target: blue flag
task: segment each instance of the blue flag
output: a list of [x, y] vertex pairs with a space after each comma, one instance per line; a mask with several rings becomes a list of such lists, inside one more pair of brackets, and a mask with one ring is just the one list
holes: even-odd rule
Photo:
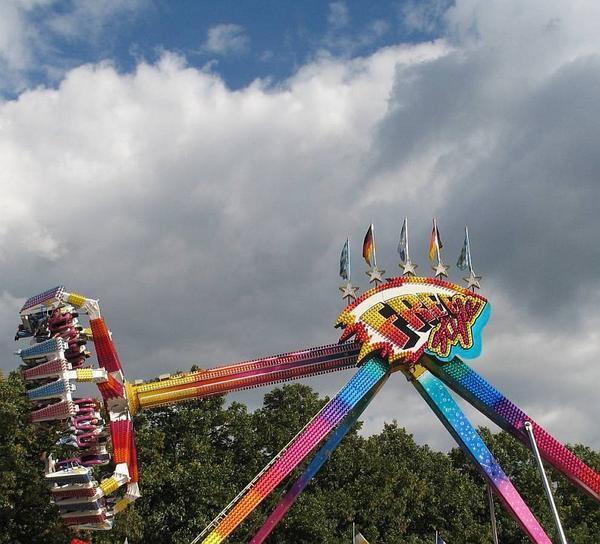
[[465, 237], [463, 246], [456, 265], [458, 269], [463, 270], [471, 269], [471, 264], [470, 245], [468, 231], [465, 227]]
[[442, 537], [438, 534], [436, 532], [436, 544], [446, 544], [446, 543]]
[[343, 247], [340, 258], [340, 267], [339, 274], [343, 280], [349, 280], [350, 275], [349, 262], [349, 239], [347, 239]]

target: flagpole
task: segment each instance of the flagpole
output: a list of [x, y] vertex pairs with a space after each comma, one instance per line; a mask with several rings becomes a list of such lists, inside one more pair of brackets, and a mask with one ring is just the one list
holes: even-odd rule
[[[472, 262], [470, 246], [470, 242], [468, 230], [468, 226], [466, 224], [465, 227], [465, 231], [467, 247], [467, 256], [469, 269], [470, 277], [475, 277], [475, 274], [472, 266]], [[471, 289], [474, 293], [477, 285], [472, 285]], [[497, 542], [494, 543], [497, 544]]]
[[438, 532], [436, 528], [435, 535], [435, 543], [433, 544], [437, 544], [438, 540]]
[[497, 527], [495, 513], [492, 490], [488, 482], [487, 486], [487, 490], [489, 505], [490, 514], [493, 540], [494, 544], [499, 544], [497, 531]]
[[372, 240], [373, 248], [373, 265], [375, 269], [377, 267], [376, 254], [376, 249], [374, 231], [374, 226], [372, 222], [371, 225]]
[[468, 230], [468, 226], [465, 226], [465, 230], [467, 245], [467, 252], [468, 264], [470, 273], [474, 275], [474, 273], [472, 265], [470, 249], [470, 242]]
[[526, 431], [529, 437], [531, 445], [543, 485], [545, 493], [547, 497], [556, 526], [562, 544], [568, 544], [562, 526], [552, 493], [538, 448], [532, 425], [530, 421], [526, 421], [524, 425]]
[[353, 520], [352, 527], [352, 544], [355, 544], [355, 523]]
[[409, 238], [408, 227], [407, 218], [405, 218], [404, 221], [405, 226], [406, 246], [406, 262], [410, 262], [409, 245]]
[[347, 256], [348, 264], [348, 282], [351, 283], [351, 260], [350, 253], [351, 255], [350, 248], [350, 239], [351, 238], [347, 237], [347, 244], [348, 252]]
[[350, 305], [352, 300], [356, 300], [356, 293], [359, 289], [351, 285], [351, 268], [350, 245], [350, 237], [348, 236], [344, 245], [340, 258], [340, 275], [342, 279], [346, 281], [345, 285], [340, 286], [339, 289], [342, 293], [342, 299], [346, 301], [347, 305]]
[[433, 220], [434, 224], [435, 238], [435, 240], [437, 252], [437, 257], [438, 265], [441, 264], [441, 260], [439, 242], [439, 232], [437, 226], [437, 222], [435, 218]]

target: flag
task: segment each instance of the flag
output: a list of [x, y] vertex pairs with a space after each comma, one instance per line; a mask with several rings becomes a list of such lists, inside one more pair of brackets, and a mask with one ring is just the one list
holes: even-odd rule
[[371, 224], [365, 236], [363, 244], [363, 257], [369, 266], [371, 266], [374, 264], [375, 256], [375, 249], [373, 231], [373, 225]]
[[446, 544], [445, 540], [437, 533], [436, 534], [436, 543], [434, 544]]
[[401, 229], [400, 238], [397, 250], [401, 260], [404, 264], [407, 260], [408, 254], [408, 244], [406, 228], [407, 226], [407, 219], [405, 218]]
[[437, 225], [435, 219], [433, 221], [433, 226], [430, 243], [429, 250], [429, 257], [432, 262], [437, 258], [439, 258], [439, 251], [443, 246]]
[[471, 269], [470, 245], [468, 236], [468, 232], [465, 227], [465, 237], [463, 246], [457, 262], [457, 267], [461, 270], [466, 270], [467, 268]]
[[342, 250], [340, 258], [340, 267], [339, 274], [343, 280], [349, 280], [350, 276], [349, 263], [349, 239], [347, 238]]
[[354, 536], [354, 544], [369, 544], [368, 540], [359, 532], [356, 532]]

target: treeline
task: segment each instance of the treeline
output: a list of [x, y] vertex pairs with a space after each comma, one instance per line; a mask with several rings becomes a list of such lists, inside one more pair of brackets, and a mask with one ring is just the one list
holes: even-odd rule
[[[130, 544], [189, 543], [322, 406], [325, 400], [305, 385], [288, 385], [265, 394], [262, 408], [251, 413], [239, 402], [227, 406], [221, 397], [143, 413], [135, 418], [142, 479], [142, 498], [118, 518], [113, 532], [91, 534], [94, 544], [122, 543], [127, 536]], [[432, 544], [436, 527], [448, 544], [492, 543], [485, 484], [458, 448], [446, 454], [415, 443], [414, 438], [395, 422], [386, 425], [380, 433], [364, 439], [355, 429], [345, 440], [270, 537], [270, 544], [350, 544], [353, 520], [372, 544]], [[58, 435], [59, 427], [42, 428], [29, 423], [29, 405], [20, 376], [15, 372], [6, 377], [0, 376], [0, 544], [65, 544], [73, 535], [61, 525], [44, 484], [40, 452], [50, 450]], [[527, 450], [505, 433], [493, 434], [482, 428], [487, 443], [554, 540], [558, 541], [533, 460]], [[600, 505], [550, 469], [558, 506], [570, 544], [598, 544], [600, 540]], [[278, 501], [280, 493], [268, 499], [227, 541], [233, 543], [248, 543]], [[497, 501], [496, 508], [501, 544], [514, 544], [530, 542]], [[600, 453], [578, 444], [573, 451], [600, 472]]]

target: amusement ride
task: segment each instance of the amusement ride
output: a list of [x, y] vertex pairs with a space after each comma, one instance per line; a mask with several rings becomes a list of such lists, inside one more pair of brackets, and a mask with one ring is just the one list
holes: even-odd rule
[[[356, 368], [354, 376], [217, 516], [191, 543], [220, 544], [304, 461], [320, 446], [303, 473], [290, 487], [250, 543], [262, 544], [346, 435], [393, 372], [403, 373], [476, 467], [493, 492], [534, 544], [551, 544], [550, 538], [455, 400], [451, 390], [528, 447], [593, 498], [600, 501], [600, 476], [463, 361], [481, 354], [481, 335], [490, 315], [490, 302], [478, 293], [481, 277], [476, 275], [472, 264], [468, 229], [456, 267], [466, 272], [465, 287], [447, 281], [448, 267], [442, 260], [442, 243], [435, 219], [428, 251], [435, 277], [419, 277], [409, 253], [408, 224], [404, 219], [398, 247], [403, 275], [385, 280], [385, 271], [377, 266], [373, 225], [369, 228], [363, 244], [363, 256], [370, 268], [368, 274], [372, 288], [359, 296], [350, 276], [350, 239], [344, 244], [340, 261], [340, 275], [346, 283], [340, 289], [347, 304], [335, 323], [342, 333], [338, 343], [218, 367], [173, 375], [149, 382], [129, 382], [97, 300], [56, 287], [28, 299], [22, 307], [16, 339], [29, 339], [29, 345], [19, 350], [28, 397], [37, 405], [31, 415], [33, 422], [62, 421], [65, 431], [57, 443], [74, 451], [67, 459], [55, 459], [52, 453], [45, 455], [45, 478], [62, 520], [75, 530], [111, 530], [115, 516], [140, 496], [138, 465], [133, 418], [139, 411], [327, 373]], [[89, 381], [97, 385], [102, 399], [75, 396], [76, 383]], [[90, 364], [89, 343], [93, 343], [97, 365]]]

